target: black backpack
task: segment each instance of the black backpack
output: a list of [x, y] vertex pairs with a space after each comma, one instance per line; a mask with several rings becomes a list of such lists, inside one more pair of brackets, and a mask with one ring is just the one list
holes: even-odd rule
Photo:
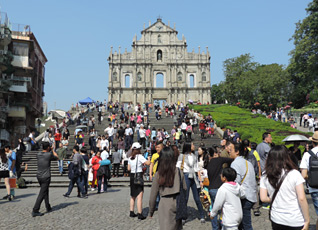
[[312, 156], [309, 158], [309, 162], [308, 179], [308, 183], [310, 187], [314, 188], [318, 188], [318, 158], [316, 154], [315, 154], [310, 150], [307, 152]]
[[18, 178], [16, 183], [19, 189], [26, 188], [27, 188], [25, 179], [23, 177], [19, 177], [21, 178]]
[[69, 179], [73, 179], [79, 176], [80, 176], [80, 172], [77, 165], [76, 167], [72, 161], [68, 166], [68, 175]]

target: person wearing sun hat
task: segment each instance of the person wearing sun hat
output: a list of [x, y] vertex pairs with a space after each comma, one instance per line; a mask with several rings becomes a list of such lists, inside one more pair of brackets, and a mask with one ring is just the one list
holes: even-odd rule
[[[134, 143], [133, 143], [131, 148], [132, 152], [129, 158], [128, 163], [128, 171], [130, 171], [130, 193], [131, 197], [130, 202], [130, 217], [134, 217], [138, 216], [138, 219], [142, 220], [146, 218], [142, 214], [142, 203], [144, 187], [143, 183], [141, 184], [135, 184], [134, 181], [135, 177], [139, 177], [143, 178], [142, 172], [143, 174], [142, 166], [145, 165], [150, 165], [150, 160], [145, 159], [143, 155], [141, 153], [141, 147], [140, 143], [136, 142]], [[138, 213], [137, 216], [134, 212], [134, 206], [136, 198], [137, 198], [137, 207]]]
[[[304, 179], [308, 179], [309, 164], [311, 156], [309, 152], [305, 152], [303, 155], [300, 165], [301, 173], [304, 178]], [[313, 188], [309, 186], [309, 192], [311, 195], [315, 210], [317, 215], [318, 215], [318, 188]], [[313, 147], [311, 150], [314, 155], [318, 156], [318, 131], [315, 131], [312, 137], [309, 138], [310, 141], [312, 141]], [[318, 218], [316, 224], [316, 229], [318, 229]]]

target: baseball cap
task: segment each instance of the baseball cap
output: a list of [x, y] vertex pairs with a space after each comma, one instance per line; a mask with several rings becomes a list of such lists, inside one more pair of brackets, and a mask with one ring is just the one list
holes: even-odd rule
[[140, 149], [141, 147], [140, 143], [139, 142], [135, 142], [134, 144], [133, 142], [132, 149]]

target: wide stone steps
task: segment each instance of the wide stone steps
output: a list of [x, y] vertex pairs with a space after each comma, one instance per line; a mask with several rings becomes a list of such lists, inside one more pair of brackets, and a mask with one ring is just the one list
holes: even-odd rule
[[[29, 187], [39, 187], [36, 177], [37, 169], [37, 161], [36, 156], [37, 152], [33, 151], [29, 151], [23, 156], [23, 160], [28, 166], [28, 170], [22, 173], [22, 177], [26, 180]], [[71, 159], [66, 159], [64, 162], [64, 174], [61, 176], [59, 172], [57, 162], [51, 162], [51, 187], [68, 187], [69, 183], [67, 172], [67, 161], [71, 161]], [[154, 111], [149, 114], [150, 126], [155, 127], [157, 131], [158, 127], [159, 129], [165, 128], [170, 135], [171, 130], [174, 125], [173, 118], [163, 115], [161, 120], [156, 120]], [[122, 177], [123, 173], [123, 166], [121, 165], [119, 172], [119, 178], [111, 178], [109, 182], [110, 186], [119, 187], [125, 186], [129, 186], [130, 177]], [[220, 139], [215, 136], [207, 139], [201, 140], [199, 134], [192, 134], [193, 142], [197, 148], [202, 141], [208, 147], [212, 146], [212, 144], [220, 144]], [[98, 125], [97, 118], [97, 111], [92, 112], [87, 114], [86, 117], [90, 117], [93, 113], [96, 120], [95, 128], [100, 136], [104, 134], [104, 130], [108, 125], [110, 123], [107, 119], [109, 113], [105, 113], [105, 115], [101, 125]], [[68, 151], [67, 153], [70, 157], [72, 153], [72, 148], [75, 143], [74, 132], [76, 128], [76, 124], [68, 127], [70, 133], [70, 137]], [[87, 134], [88, 133], [84, 133], [84, 142], [89, 150], [88, 140], [89, 138]], [[145, 186], [151, 186], [151, 182], [145, 181]], [[137, 136], [138, 135], [134, 134], [134, 141], [137, 141]], [[170, 141], [174, 140], [171, 136]], [[118, 142], [115, 138], [115, 144]], [[129, 113], [133, 113], [130, 110]], [[0, 184], [3, 185], [3, 181]]]

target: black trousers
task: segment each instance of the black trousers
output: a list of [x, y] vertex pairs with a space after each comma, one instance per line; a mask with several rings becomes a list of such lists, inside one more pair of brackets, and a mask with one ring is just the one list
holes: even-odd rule
[[119, 176], [119, 168], [120, 164], [119, 163], [115, 164], [114, 162], [113, 167], [113, 176], [115, 176], [115, 170], [116, 172], [116, 176]]
[[271, 221], [272, 223], [272, 229], [275, 230], [299, 230], [303, 229], [303, 226], [296, 227], [292, 227], [279, 224], [275, 223], [276, 222]]
[[33, 209], [33, 212], [39, 212], [42, 201], [44, 200], [45, 202], [46, 209], [50, 209], [51, 207], [49, 201], [49, 187], [51, 180], [50, 176], [49, 178], [37, 178], [40, 185], [40, 191]]

